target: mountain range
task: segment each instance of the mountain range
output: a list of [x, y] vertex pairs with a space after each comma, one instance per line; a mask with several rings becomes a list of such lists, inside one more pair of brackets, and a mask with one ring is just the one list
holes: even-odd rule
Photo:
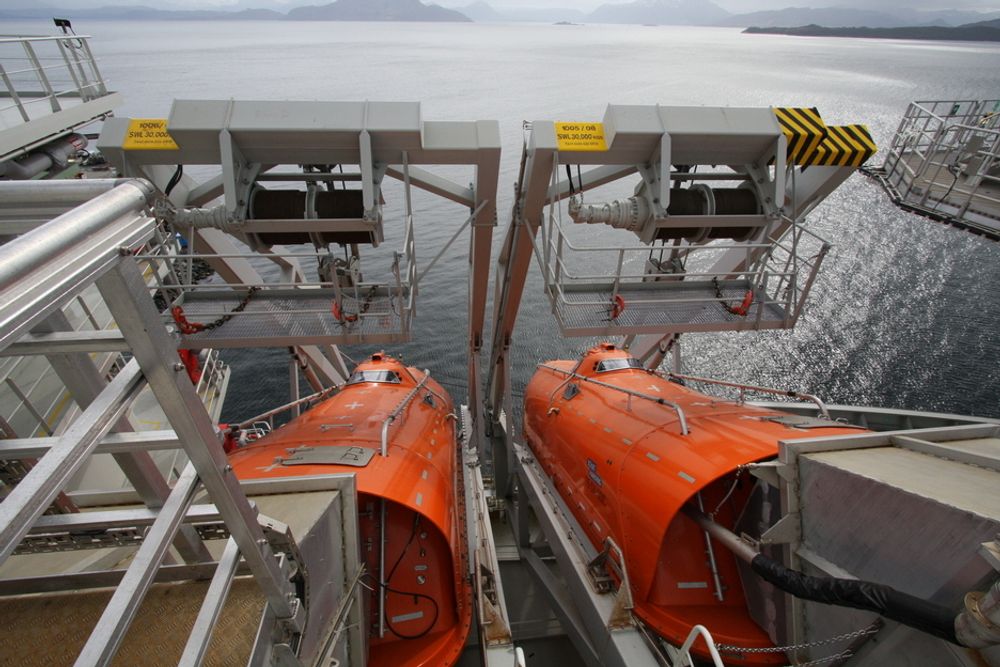
[[0, 10], [0, 19], [46, 19], [58, 14], [72, 19], [185, 20], [283, 20], [502, 22], [659, 24], [776, 28], [804, 26], [889, 28], [938, 26], [947, 27], [1000, 19], [1000, 12], [981, 12], [950, 10], [925, 11], [895, 7], [891, 11], [849, 7], [805, 8], [790, 7], [778, 10], [732, 14], [709, 0], [640, 0], [604, 4], [589, 13], [568, 6], [563, 8], [497, 10], [484, 0], [448, 8], [415, 0], [338, 0], [324, 5], [308, 5], [309, 0], [290, 0], [288, 12], [283, 13], [262, 7], [266, 0], [239, 0], [232, 10], [167, 10], [144, 6], [112, 6], [93, 9], [68, 9], [34, 4], [32, 8]]

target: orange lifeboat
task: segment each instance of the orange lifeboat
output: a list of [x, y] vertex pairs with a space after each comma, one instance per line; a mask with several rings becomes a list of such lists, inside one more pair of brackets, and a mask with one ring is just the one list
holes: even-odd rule
[[[681, 510], [687, 503], [701, 507], [718, 523], [732, 530], [753, 488], [749, 475], [740, 474], [743, 465], [777, 457], [779, 441], [808, 436], [774, 420], [788, 414], [710, 397], [666, 379], [646, 369], [627, 353], [607, 343], [588, 350], [579, 362], [555, 361], [541, 365], [525, 389], [525, 436], [539, 462], [598, 552], [609, 536], [620, 547], [626, 565], [634, 604], [633, 613], [670, 643], [681, 645], [694, 624], [707, 626], [717, 643], [728, 646], [722, 653], [727, 664], [787, 664], [782, 653], [748, 652], [736, 648], [772, 648], [771, 639], [749, 616], [735, 556], [719, 544], [707, 547], [707, 534]], [[826, 427], [809, 429], [808, 437], [858, 432], [854, 428]], [[707, 659], [708, 651], [696, 644], [692, 651]]]
[[471, 624], [471, 589], [465, 570], [463, 499], [455, 483], [461, 467], [457, 464], [456, 421], [450, 396], [427, 374], [382, 354], [359, 365], [345, 387], [336, 395], [266, 436], [230, 454], [230, 461], [239, 479], [247, 479], [351, 473], [357, 477], [360, 541], [366, 573], [369, 649], [369, 666], [454, 665], [462, 652]]

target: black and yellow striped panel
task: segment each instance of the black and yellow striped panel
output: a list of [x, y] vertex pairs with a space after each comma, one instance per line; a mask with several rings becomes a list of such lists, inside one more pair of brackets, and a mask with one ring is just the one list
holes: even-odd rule
[[877, 147], [866, 126], [858, 124], [841, 126], [827, 126], [827, 136], [815, 152], [804, 164], [820, 166], [846, 166], [859, 167], [877, 151]]
[[808, 160], [812, 157], [827, 135], [827, 127], [816, 108], [772, 108], [787, 139], [787, 159], [790, 163], [798, 165], [809, 164]]

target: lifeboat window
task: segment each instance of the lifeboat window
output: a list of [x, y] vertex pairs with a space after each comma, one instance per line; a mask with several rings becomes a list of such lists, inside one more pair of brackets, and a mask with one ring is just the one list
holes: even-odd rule
[[631, 368], [643, 369], [641, 362], [631, 356], [626, 358], [620, 358], [606, 359], [599, 362], [596, 367], [596, 371], [599, 373]]
[[367, 382], [387, 383], [396, 384], [402, 382], [399, 375], [396, 371], [378, 370], [362, 370], [354, 372], [348, 381], [348, 385]]

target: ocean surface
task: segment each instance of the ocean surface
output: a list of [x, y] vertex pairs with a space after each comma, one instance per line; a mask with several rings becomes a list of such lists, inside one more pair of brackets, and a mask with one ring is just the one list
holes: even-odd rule
[[[419, 100], [427, 120], [498, 119], [504, 146], [498, 198], [499, 224], [494, 237], [494, 258], [507, 228], [525, 120], [600, 120], [607, 103], [676, 105], [817, 106], [829, 124], [866, 122], [877, 142], [887, 146], [909, 101], [996, 98], [1000, 95], [1000, 46], [987, 44], [742, 35], [737, 29], [590, 25], [342, 23], [332, 22], [78, 22], [77, 31], [91, 35], [104, 75], [127, 100], [117, 115], [165, 118], [173, 99]], [[682, 349], [685, 372], [812, 392], [829, 402], [1000, 416], [1000, 244], [897, 210], [874, 182], [856, 174], [811, 215], [810, 228], [834, 244], [802, 318], [794, 331], [684, 335]], [[429, 368], [460, 401], [466, 388], [467, 232], [422, 282], [413, 343], [386, 347], [413, 365]], [[538, 361], [578, 354], [595, 340], [562, 338], [542, 291], [537, 265], [533, 266], [514, 340], [514, 391], [517, 396]], [[286, 350], [227, 352], [235, 373], [224, 418], [240, 420], [287, 400]], [[424, 196], [415, 196], [418, 257], [426, 264], [468, 215], [459, 206]], [[365, 258], [366, 279], [385, 264], [386, 252], [401, 245], [400, 189], [393, 184], [386, 190], [386, 245]], [[2, 32], [50, 33], [49, 25], [9, 21]], [[352, 345], [344, 351], [360, 359], [376, 348]], [[450, 175], [466, 183], [472, 176], [463, 172]]]

